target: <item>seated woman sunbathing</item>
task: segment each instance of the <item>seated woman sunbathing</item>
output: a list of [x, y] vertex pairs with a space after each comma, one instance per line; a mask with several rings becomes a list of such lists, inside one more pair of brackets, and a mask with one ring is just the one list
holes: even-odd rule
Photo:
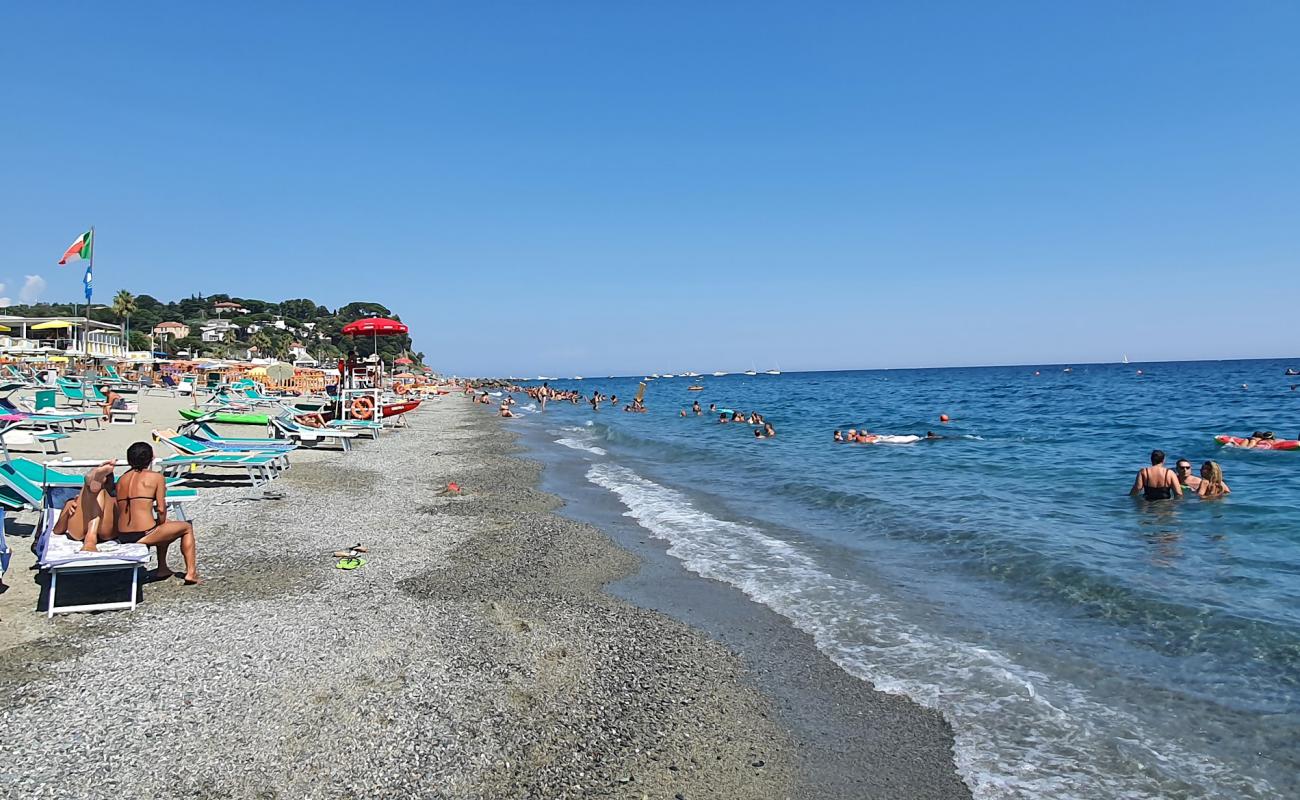
[[[116, 483], [116, 496], [114, 522], [116, 528], [113, 538], [122, 543], [139, 543], [157, 546], [158, 567], [155, 574], [160, 578], [169, 578], [176, 574], [168, 567], [167, 551], [170, 544], [179, 540], [187, 570], [183, 576], [186, 584], [198, 584], [200, 580], [197, 570], [195, 538], [192, 523], [167, 520], [166, 487], [164, 476], [150, 469], [154, 456], [151, 444], [138, 442], [128, 448], [127, 459], [130, 469]], [[94, 551], [96, 542], [105, 538], [88, 527], [82, 549]], [[82, 504], [91, 488], [92, 472], [82, 493]]]

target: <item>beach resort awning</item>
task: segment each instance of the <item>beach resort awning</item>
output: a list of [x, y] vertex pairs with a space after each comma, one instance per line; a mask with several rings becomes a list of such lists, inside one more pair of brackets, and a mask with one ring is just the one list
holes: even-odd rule
[[46, 322], [33, 325], [29, 328], [32, 330], [46, 330], [65, 329], [73, 327], [73, 323], [66, 321], [56, 320]]

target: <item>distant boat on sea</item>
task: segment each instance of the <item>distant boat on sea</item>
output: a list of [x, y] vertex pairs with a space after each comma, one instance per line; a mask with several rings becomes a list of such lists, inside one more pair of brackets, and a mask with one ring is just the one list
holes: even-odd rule
[[700, 373], [691, 371], [680, 373], [684, 377], [700, 377]]
[[665, 374], [660, 377], [667, 379], [670, 379], [675, 377], [675, 375], [673, 374]]
[[1128, 357], [1125, 353], [1122, 358], [1122, 363], [1125, 364], [1129, 364], [1130, 362]]
[[777, 368], [773, 369], [766, 370], [765, 374], [769, 375], [773, 375], [773, 376], [782, 374], [780, 370], [778, 364]]
[[572, 380], [579, 381], [583, 380], [583, 376], [574, 376]]
[[716, 371], [711, 374], [715, 377], [720, 377], [725, 376], [729, 373], [720, 371]]

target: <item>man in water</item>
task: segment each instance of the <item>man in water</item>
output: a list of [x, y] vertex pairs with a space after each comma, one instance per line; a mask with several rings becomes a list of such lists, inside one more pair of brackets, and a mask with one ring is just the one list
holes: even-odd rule
[[709, 407], [709, 413], [711, 414], [716, 413], [717, 409], [715, 403], [711, 403]]
[[719, 415], [718, 423], [722, 424], [726, 424], [730, 422], [730, 418], [725, 412]]
[[1130, 491], [1131, 496], [1142, 495], [1147, 501], [1163, 500], [1182, 496], [1182, 485], [1175, 473], [1164, 466], [1165, 454], [1162, 450], [1152, 450], [1150, 457], [1151, 465], [1140, 470]]
[[702, 415], [702, 409], [697, 399], [692, 405], [692, 410], [695, 416], [699, 416]]
[[1175, 473], [1183, 488], [1195, 492], [1198, 488], [1201, 482], [1201, 478], [1192, 472], [1192, 464], [1186, 459], [1179, 459], [1176, 463]]
[[833, 436], [833, 441], [836, 443], [842, 443], [845, 441], [840, 431], [835, 429]]

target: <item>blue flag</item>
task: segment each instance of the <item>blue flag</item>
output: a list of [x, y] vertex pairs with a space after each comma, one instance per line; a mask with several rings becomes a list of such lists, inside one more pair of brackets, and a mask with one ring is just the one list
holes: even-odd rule
[[92, 271], [92, 267], [88, 265], [85, 273], [84, 280], [85, 296], [87, 304], [90, 303], [92, 295], [92, 284], [93, 278]]

